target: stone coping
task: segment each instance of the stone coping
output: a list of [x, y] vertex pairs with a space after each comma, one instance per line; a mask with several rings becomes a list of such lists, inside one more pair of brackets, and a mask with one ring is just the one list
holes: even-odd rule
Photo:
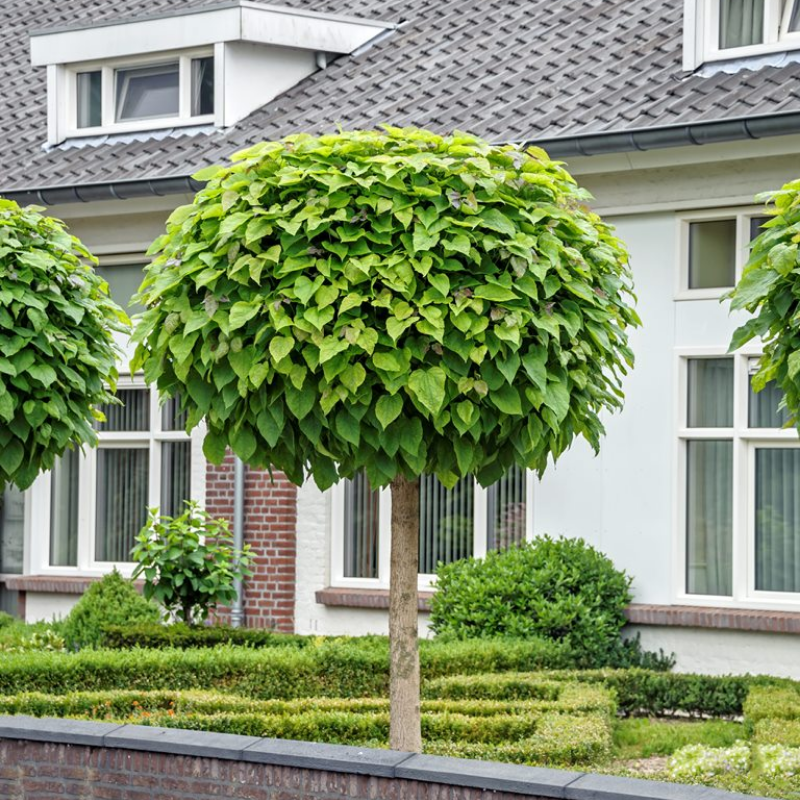
[[753, 797], [710, 788], [554, 769], [406, 753], [397, 751], [254, 737], [220, 733], [76, 720], [0, 715], [0, 739], [30, 741], [104, 748], [114, 748], [201, 758], [212, 758], [432, 783], [564, 800], [743, 800]]
[[[83, 594], [92, 584], [101, 580], [103, 576], [63, 576], [31, 575], [7, 576], [1, 579], [6, 588], [10, 590], [25, 592], [33, 592], [63, 594]], [[144, 581], [135, 581], [134, 585], [141, 590]]]
[[[624, 611], [629, 623], [635, 625], [687, 627], [795, 634], [800, 634], [800, 612], [774, 611], [693, 606], [644, 604], [632, 604]], [[389, 609], [389, 590], [329, 587], [315, 592], [316, 602], [325, 606], [377, 609]], [[429, 611], [432, 592], [418, 592], [418, 607], [420, 611]]]

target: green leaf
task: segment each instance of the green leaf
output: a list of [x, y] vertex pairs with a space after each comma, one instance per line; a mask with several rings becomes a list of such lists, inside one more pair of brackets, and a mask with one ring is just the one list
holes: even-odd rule
[[504, 382], [499, 388], [491, 392], [489, 396], [493, 404], [503, 413], [513, 415], [521, 415], [522, 411], [521, 402], [519, 394], [515, 387]]
[[423, 252], [431, 250], [437, 245], [439, 238], [439, 234], [431, 234], [420, 224], [416, 224], [414, 229], [413, 238], [413, 246], [414, 252]]
[[788, 359], [788, 374], [790, 379], [794, 379], [800, 371], [800, 351], [794, 351], [789, 354]]
[[274, 361], [278, 362], [282, 360], [292, 352], [295, 346], [295, 340], [287, 336], [279, 336], [272, 338], [269, 344], [269, 352]]
[[311, 411], [315, 404], [317, 398], [317, 394], [314, 387], [307, 383], [299, 391], [294, 385], [288, 385], [285, 390], [286, 396], [286, 402], [289, 409], [298, 420], [302, 419]]
[[507, 216], [495, 208], [486, 208], [479, 213], [484, 226], [491, 229], [509, 236], [513, 236], [516, 232], [516, 227]]
[[733, 293], [731, 307], [735, 309], [745, 308], [764, 297], [771, 287], [781, 277], [778, 272], [768, 269], [754, 269], [743, 276]]
[[494, 284], [487, 284], [477, 287], [474, 291], [474, 297], [484, 299], [496, 302], [503, 302], [518, 299], [518, 295], [510, 289]]
[[213, 430], [209, 429], [204, 439], [203, 446], [203, 452], [207, 459], [214, 464], [219, 465], [224, 459], [227, 448], [227, 444], [223, 435]]
[[544, 402], [546, 406], [553, 410], [557, 419], [560, 423], [568, 414], [570, 397], [568, 387], [562, 382], [548, 382], [547, 389], [545, 393]]
[[243, 302], [237, 302], [232, 306], [229, 317], [229, 324], [230, 330], [235, 330], [244, 326], [247, 322], [258, 314], [262, 307], [260, 299]]
[[375, 368], [389, 372], [401, 372], [406, 369], [406, 365], [398, 356], [394, 351], [382, 351], [380, 352], [375, 352], [372, 357], [372, 361]]
[[282, 433], [282, 429], [277, 423], [269, 412], [265, 410], [259, 413], [256, 419], [257, 428], [262, 437], [265, 439], [270, 447], [274, 447], [280, 439]]
[[403, 406], [402, 398], [398, 395], [384, 395], [379, 398], [375, 407], [375, 413], [383, 429], [385, 429], [398, 417], [402, 410]]
[[22, 463], [25, 452], [21, 443], [17, 439], [13, 439], [0, 449], [0, 466], [7, 475], [14, 475]]
[[429, 282], [444, 298], [448, 297], [450, 290], [450, 280], [446, 274], [438, 274], [430, 273], [428, 277]]
[[249, 427], [245, 426], [232, 432], [231, 439], [231, 447], [235, 454], [244, 462], [248, 462], [256, 449], [256, 439]]
[[358, 419], [353, 416], [347, 411], [343, 409], [335, 415], [335, 425], [337, 433], [346, 441], [356, 446], [360, 444], [360, 424]]
[[46, 389], [48, 387], [57, 380], [57, 375], [54, 369], [48, 365], [44, 364], [37, 364], [29, 367], [26, 373], [44, 385]]
[[427, 369], [420, 369], [412, 371], [408, 380], [408, 389], [421, 405], [433, 415], [437, 415], [444, 405], [446, 398], [445, 388], [447, 376], [443, 369], [439, 367], [434, 367]]

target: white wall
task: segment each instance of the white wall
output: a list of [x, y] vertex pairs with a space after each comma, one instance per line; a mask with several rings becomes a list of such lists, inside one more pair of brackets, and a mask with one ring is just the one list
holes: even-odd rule
[[29, 623], [40, 621], [49, 621], [66, 617], [72, 608], [80, 599], [80, 595], [37, 592], [27, 592], [25, 606], [25, 621]]

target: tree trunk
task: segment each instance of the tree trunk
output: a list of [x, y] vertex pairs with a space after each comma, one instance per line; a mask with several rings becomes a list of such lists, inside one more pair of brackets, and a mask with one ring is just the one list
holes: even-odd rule
[[418, 642], [418, 593], [420, 480], [410, 481], [399, 475], [391, 482], [391, 545], [389, 623], [390, 651], [390, 748], [402, 751], [421, 752], [420, 681]]

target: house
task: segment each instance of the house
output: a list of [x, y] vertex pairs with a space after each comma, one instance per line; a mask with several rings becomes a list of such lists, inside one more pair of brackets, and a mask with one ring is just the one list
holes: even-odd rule
[[[715, 672], [748, 671], [800, 676], [800, 445], [796, 432], [784, 429], [775, 388], [754, 395], [749, 385], [756, 348], [729, 354], [726, 345], [742, 316], [731, 316], [719, 297], [737, 280], [762, 217], [753, 195], [779, 186], [800, 173], [800, 0], [567, 0], [558, 4], [534, 0], [280, 0], [280, 4], [247, 0], [67, 0], [22, 4], [1, 0], [4, 68], [0, 93], [0, 194], [58, 215], [96, 253], [115, 299], [126, 305], [140, 280], [146, 246], [162, 231], [165, 217], [197, 188], [190, 174], [254, 142], [295, 132], [393, 124], [469, 130], [495, 142], [537, 143], [565, 161], [630, 248], [643, 326], [632, 338], [638, 366], [626, 381], [626, 410], [611, 419], [599, 458], [578, 442], [540, 482], [518, 471], [487, 491], [467, 481], [447, 493], [433, 479], [424, 480], [420, 588], [423, 608], [435, 564], [544, 532], [586, 538], [634, 576], [633, 626], [647, 647], [676, 652], [679, 668]], [[11, 488], [4, 499], [0, 540], [0, 605], [31, 619], [66, 613], [91, 580], [124, 561], [149, 504], [173, 511], [190, 496], [216, 515], [233, 515], [234, 462], [216, 468], [203, 462], [200, 431], [186, 435], [174, 404], [163, 405], [135, 374], [119, 383], [124, 407], [111, 410], [95, 452], [67, 455], [22, 496]], [[388, 578], [388, 499], [357, 480], [325, 492], [249, 470], [245, 483], [245, 536], [259, 554], [256, 575], [246, 584], [246, 624], [302, 632], [353, 634], [385, 631]]]

